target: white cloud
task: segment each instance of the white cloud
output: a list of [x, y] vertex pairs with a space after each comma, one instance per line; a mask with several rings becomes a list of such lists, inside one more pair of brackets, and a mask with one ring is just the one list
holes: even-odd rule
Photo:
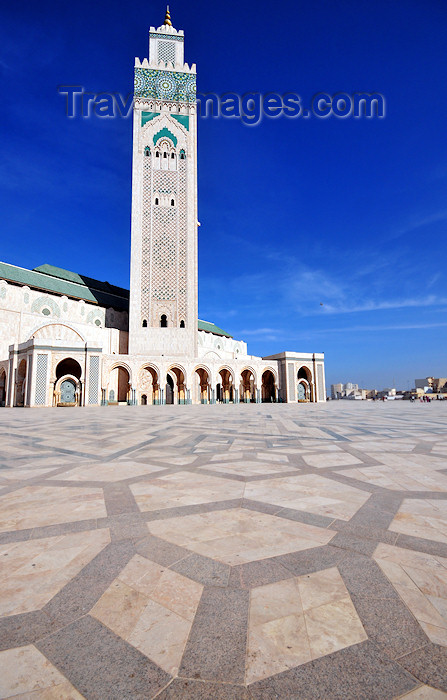
[[431, 307], [447, 305], [447, 298], [439, 297], [432, 295], [419, 298], [399, 299], [383, 301], [368, 300], [361, 303], [344, 303], [338, 306], [329, 304], [325, 304], [321, 309], [327, 314], [334, 314], [355, 313], [376, 311], [408, 308]]

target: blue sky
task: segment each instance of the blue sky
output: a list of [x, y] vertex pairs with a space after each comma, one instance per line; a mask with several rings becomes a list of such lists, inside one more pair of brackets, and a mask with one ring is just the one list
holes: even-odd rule
[[[353, 1], [314, 0], [310, 3], [286, 1], [277, 6], [261, 1], [211, 3], [195, 0], [170, 5], [174, 26], [185, 30], [185, 60], [197, 63], [199, 92], [297, 92], [306, 104], [316, 92], [381, 92], [388, 106], [385, 119], [264, 119], [258, 126], [246, 126], [234, 119], [199, 119], [199, 316], [248, 341], [250, 353], [265, 355], [284, 350], [325, 351], [327, 382], [354, 381], [366, 387], [412, 387], [414, 377], [447, 375], [447, 291], [446, 287], [447, 219], [446, 57], [447, 5], [441, 0]], [[30, 268], [46, 262], [127, 287], [129, 282], [130, 234], [131, 119], [67, 119], [57, 85], [77, 84], [92, 92], [129, 92], [132, 88], [134, 56], [147, 57], [147, 28], [163, 23], [165, 7], [161, 2], [78, 2], [74, 5], [45, 1], [3, 3], [0, 15], [0, 75], [2, 80], [0, 198], [3, 226], [1, 260]]]

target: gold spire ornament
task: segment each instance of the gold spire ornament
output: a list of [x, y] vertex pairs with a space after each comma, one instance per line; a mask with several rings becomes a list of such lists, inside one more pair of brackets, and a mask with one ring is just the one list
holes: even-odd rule
[[167, 7], [166, 14], [164, 22], [164, 26], [165, 25], [172, 27], [171, 16], [170, 18], [169, 4]]

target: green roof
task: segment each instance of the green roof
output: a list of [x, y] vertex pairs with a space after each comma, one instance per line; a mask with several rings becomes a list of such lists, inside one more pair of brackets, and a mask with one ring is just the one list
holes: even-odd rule
[[206, 321], [198, 320], [198, 330], [204, 331], [218, 335], [227, 337], [232, 339], [232, 336], [214, 324]]
[[[127, 310], [129, 291], [120, 288], [66, 271], [47, 265], [31, 270], [26, 269], [0, 262], [0, 278], [4, 279], [9, 282], [28, 286], [32, 288], [73, 298], [80, 299], [106, 307], [110, 307], [120, 310]], [[53, 272], [44, 272], [45, 268]]]
[[[31, 288], [66, 296], [75, 299], [80, 299], [103, 306], [127, 311], [129, 304], [129, 291], [123, 288], [50, 265], [46, 263], [31, 270], [0, 262], [0, 278], [12, 283], [29, 286]], [[232, 336], [211, 322], [198, 320], [198, 329], [216, 335], [232, 338]]]
[[33, 269], [34, 272], [39, 272], [62, 280], [76, 283], [96, 290], [126, 298], [129, 298], [129, 291], [123, 288], [112, 285], [108, 282], [102, 282], [89, 277], [47, 264], [44, 264]]

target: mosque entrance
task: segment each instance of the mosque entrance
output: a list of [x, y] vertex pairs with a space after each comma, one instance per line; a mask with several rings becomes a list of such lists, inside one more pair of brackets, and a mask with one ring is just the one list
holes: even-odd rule
[[297, 376], [298, 381], [297, 390], [298, 397], [297, 398], [298, 402], [309, 402], [313, 401], [312, 388], [312, 375], [310, 371], [307, 367], [303, 366], [299, 370]]
[[76, 387], [74, 383], [71, 379], [66, 379], [61, 383], [60, 388], [60, 403], [65, 405], [70, 404], [76, 404]]
[[18, 367], [17, 372], [17, 378], [15, 386], [15, 397], [14, 406], [24, 406], [25, 400], [25, 391], [26, 377], [27, 363], [25, 359], [22, 359]]
[[56, 381], [54, 385], [54, 396], [53, 401], [56, 406], [81, 405], [81, 384], [80, 380], [82, 375], [82, 368], [78, 361], [72, 358], [66, 358], [59, 362], [56, 368]]
[[6, 373], [3, 369], [1, 370], [0, 371], [0, 407], [4, 407], [6, 402]]
[[262, 375], [261, 396], [262, 402], [276, 402], [276, 395], [275, 378], [273, 374], [270, 370], [265, 370]]
[[173, 404], [174, 402], [174, 382], [172, 376], [169, 374], [167, 374], [166, 387], [166, 392], [165, 396], [166, 404]]

